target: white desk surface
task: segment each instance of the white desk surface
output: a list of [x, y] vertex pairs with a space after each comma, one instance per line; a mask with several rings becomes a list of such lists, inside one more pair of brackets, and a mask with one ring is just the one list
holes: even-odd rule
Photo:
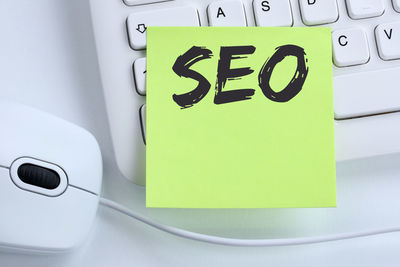
[[[96, 136], [102, 149], [104, 161], [103, 195], [117, 201], [158, 221], [198, 232], [232, 237], [251, 238], [270, 238], [329, 234], [400, 225], [400, 155], [395, 155], [339, 164], [337, 174], [338, 208], [324, 209], [210, 210], [144, 209], [144, 188], [135, 185], [122, 177], [117, 168], [114, 160], [97, 65], [88, 4], [88, 0], [1, 0], [0, 5], [0, 97], [11, 99], [31, 105], [55, 114], [88, 129]], [[106, 208], [100, 207], [97, 221], [86, 243], [77, 250], [67, 254], [47, 256], [13, 254], [0, 252], [0, 266], [192, 266], [399, 266], [400, 233], [312, 245], [268, 248], [246, 248], [218, 246], [179, 238], [157, 231]]]

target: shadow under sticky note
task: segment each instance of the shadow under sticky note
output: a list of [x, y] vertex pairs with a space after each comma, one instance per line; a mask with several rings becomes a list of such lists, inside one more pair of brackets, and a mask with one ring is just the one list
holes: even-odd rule
[[336, 195], [331, 48], [331, 28], [193, 27], [149, 27], [147, 35], [147, 111], [146, 125], [147, 129], [146, 166], [146, 207], [195, 208], [275, 208], [298, 207], [336, 207]]

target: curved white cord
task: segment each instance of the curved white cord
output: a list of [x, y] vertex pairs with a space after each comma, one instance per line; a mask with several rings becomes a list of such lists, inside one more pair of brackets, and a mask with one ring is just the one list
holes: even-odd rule
[[350, 233], [346, 233], [316, 237], [291, 238], [279, 239], [238, 239], [221, 237], [202, 234], [189, 231], [157, 223], [149, 219], [137, 214], [125, 207], [113, 201], [104, 198], [100, 198], [100, 203], [103, 205], [120, 212], [146, 224], [162, 231], [181, 237], [198, 241], [222, 245], [233, 246], [256, 247], [280, 246], [299, 245], [316, 243], [333, 241], [363, 237], [395, 232], [400, 232], [400, 227], [397, 227], [356, 232]]

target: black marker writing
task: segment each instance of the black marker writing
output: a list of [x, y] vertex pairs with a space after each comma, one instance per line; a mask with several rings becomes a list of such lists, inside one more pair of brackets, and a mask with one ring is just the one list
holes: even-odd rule
[[194, 46], [184, 54], [178, 57], [175, 63], [172, 68], [175, 73], [181, 77], [191, 78], [198, 81], [198, 86], [193, 90], [187, 93], [179, 95], [175, 94], [172, 97], [177, 104], [183, 108], [187, 108], [192, 106], [200, 101], [208, 92], [211, 86], [207, 79], [197, 72], [190, 69], [191, 66], [197, 62], [202, 60], [207, 59], [212, 57], [212, 51], [202, 47]]

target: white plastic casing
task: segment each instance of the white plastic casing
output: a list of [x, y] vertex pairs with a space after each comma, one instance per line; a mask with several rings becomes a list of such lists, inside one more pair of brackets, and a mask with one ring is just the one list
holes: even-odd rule
[[[87, 131], [70, 123], [35, 109], [12, 103], [0, 101], [0, 148], [0, 247], [4, 249], [12, 249], [45, 252], [57, 252], [72, 249], [83, 241], [91, 228], [96, 214], [101, 186], [102, 170], [102, 162], [100, 150], [94, 137]], [[18, 179], [14, 170], [24, 162], [36, 164], [55, 170], [61, 177], [61, 184], [53, 191], [25, 184], [21, 180], [19, 185], [14, 182]]]
[[[139, 113], [139, 109], [145, 104], [145, 97], [140, 95], [136, 91], [132, 70], [132, 64], [137, 58], [146, 57], [146, 50], [134, 50], [130, 48], [126, 22], [129, 16], [136, 12], [146, 12], [154, 10], [189, 6], [197, 9], [201, 26], [208, 26], [207, 8], [214, 0], [177, 0], [152, 4], [132, 6], [127, 6], [123, 0], [90, 0], [92, 18], [101, 76], [116, 159], [119, 167], [125, 177], [140, 185], [145, 185], [145, 147], [142, 136]], [[359, 101], [352, 101], [351, 105], [361, 109], [370, 103], [364, 101], [370, 94], [365, 97], [364, 88], [360, 84], [357, 74], [362, 73], [376, 77], [383, 81], [380, 87], [375, 90], [380, 93], [385, 88], [393, 87], [395, 78], [387, 80], [385, 75], [375, 74], [371, 72], [392, 69], [397, 71], [400, 66], [400, 60], [384, 61], [379, 57], [375, 39], [375, 27], [380, 24], [392, 22], [398, 20], [399, 13], [393, 7], [390, 0], [387, 0], [386, 10], [383, 15], [372, 19], [354, 20], [348, 16], [345, 0], [337, 0], [337, 6], [339, 17], [334, 23], [321, 25], [337, 30], [355, 28], [361, 29], [367, 34], [370, 56], [369, 63], [355, 66], [340, 68], [333, 66], [334, 82], [334, 87], [344, 92], [349, 92], [349, 96], [360, 96]], [[400, 111], [396, 113], [335, 121], [336, 161], [341, 161], [400, 152], [400, 143], [398, 137], [400, 133]], [[305, 27], [297, 0], [290, 0], [294, 27]], [[245, 12], [248, 26], [255, 26], [253, 7], [253, 0], [242, 0]], [[346, 83], [346, 87], [342, 87], [340, 80], [344, 76], [348, 77], [356, 75]], [[382, 98], [391, 100], [390, 96], [383, 97], [381, 93]], [[393, 107], [390, 111], [399, 110]]]

